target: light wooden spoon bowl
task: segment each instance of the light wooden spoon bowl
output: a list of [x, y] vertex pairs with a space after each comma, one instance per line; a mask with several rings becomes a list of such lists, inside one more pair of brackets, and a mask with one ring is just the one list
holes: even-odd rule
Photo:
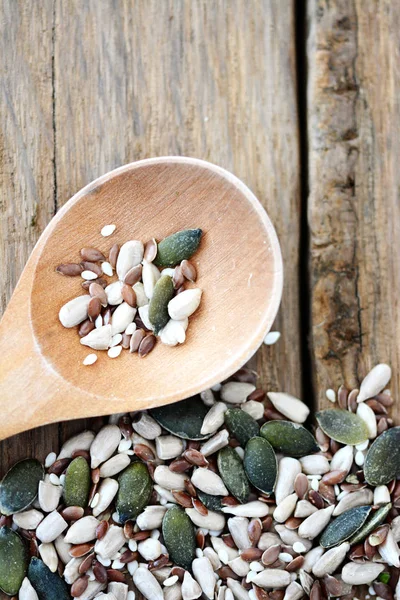
[[[46, 423], [140, 409], [165, 404], [191, 396], [227, 378], [245, 363], [258, 348], [269, 329], [277, 312], [282, 292], [282, 262], [279, 244], [273, 227], [266, 213], [250, 190], [232, 174], [207, 162], [189, 158], [167, 157], [140, 161], [117, 169], [101, 177], [78, 192], [57, 214], [43, 233], [25, 268], [0, 325], [0, 439]], [[58, 319], [59, 308], [69, 300], [83, 293], [80, 277], [64, 277], [55, 272], [55, 266], [65, 262], [80, 262], [80, 248], [91, 246], [98, 248], [107, 256], [109, 248], [116, 242], [121, 244], [130, 239], [160, 239], [178, 230], [198, 227], [204, 232], [200, 248], [192, 258], [198, 269], [198, 285], [203, 291], [201, 307], [190, 319], [186, 343], [175, 348], [158, 344], [151, 354], [143, 358], [125, 351], [116, 359], [110, 359], [105, 351], [99, 351], [97, 363], [86, 367], [81, 362], [91, 350], [81, 345], [76, 329], [64, 329]], [[116, 232], [106, 239], [99, 234], [103, 225], [117, 224]]]

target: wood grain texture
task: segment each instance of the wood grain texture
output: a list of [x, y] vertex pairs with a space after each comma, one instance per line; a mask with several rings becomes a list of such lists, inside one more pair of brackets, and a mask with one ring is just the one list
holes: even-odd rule
[[[37, 239], [54, 212], [54, 182], [53, 169], [54, 147], [52, 109], [52, 41], [53, 7], [52, 2], [33, 3], [2, 1], [0, 5], [0, 53], [2, 65], [0, 81], [0, 235], [0, 303], [2, 312], [10, 298], [16, 282]], [[54, 447], [58, 445], [58, 426], [41, 429], [11, 438], [0, 446], [0, 473], [4, 473], [8, 466], [23, 457], [36, 455], [41, 459]]]
[[[28, 160], [34, 164], [34, 170], [11, 171], [6, 187], [10, 196], [17, 185], [27, 186], [31, 177], [40, 188], [40, 228], [49, 219], [55, 201], [58, 207], [89, 181], [116, 166], [141, 158], [171, 154], [190, 155], [212, 161], [234, 172], [252, 189], [266, 207], [277, 229], [284, 252], [285, 270], [285, 288], [282, 308], [275, 327], [283, 332], [278, 347], [261, 349], [257, 360], [263, 384], [299, 394], [301, 386], [298, 292], [299, 198], [299, 166], [296, 98], [293, 1], [254, 0], [251, 4], [241, 0], [227, 1], [143, 0], [50, 2], [36, 3], [33, 10], [23, 3], [6, 1], [7, 11], [25, 12], [25, 21], [9, 19], [7, 36], [14, 36], [15, 50], [34, 74], [41, 70], [49, 76], [44, 80], [29, 74], [21, 84], [12, 53], [7, 56], [10, 66], [10, 78], [6, 87], [24, 106], [17, 105], [17, 116], [35, 109], [29, 105], [38, 94], [46, 99], [45, 116], [32, 113], [29, 124], [35, 136], [47, 135], [51, 145], [36, 150], [34, 144], [25, 144]], [[26, 234], [21, 220], [16, 220], [12, 238], [1, 243], [7, 252]], [[13, 275], [13, 265], [3, 272], [8, 299], [18, 274]], [[77, 422], [61, 425], [61, 435], [64, 439], [84, 424]], [[15, 452], [9, 453], [9, 442], [3, 445], [3, 468], [16, 457]], [[55, 441], [58, 428], [50, 428], [45, 436]], [[42, 437], [37, 433], [37, 453], [43, 452]], [[14, 132], [10, 140], [14, 148], [19, 140]], [[24, 444], [19, 441], [19, 456], [24, 455]]]
[[[46, 423], [150, 408], [193, 396], [227, 379], [247, 362], [262, 343], [274, 320], [281, 300], [283, 274], [282, 259], [276, 233], [266, 213], [250, 190], [230, 173], [207, 162], [191, 158], [169, 157], [139, 161], [115, 170], [96, 180], [73, 197], [54, 218], [35, 247], [0, 324], [0, 406], [3, 419], [0, 425], [0, 439]], [[63, 329], [59, 320], [59, 308], [78, 296], [85, 302], [91, 296], [83, 294], [81, 277], [63, 277], [54, 270], [56, 265], [79, 259], [82, 246], [98, 248], [106, 257], [112, 245], [134, 238], [161, 239], [174, 232], [199, 225], [204, 232], [200, 247], [193, 257], [199, 276], [197, 286], [203, 291], [200, 307], [190, 319], [186, 342], [172, 349], [160, 342], [145, 360], [126, 351], [114, 362], [103, 352], [98, 353], [98, 362], [89, 369], [82, 364], [90, 349], [80, 344], [76, 327]], [[112, 238], [102, 238], [100, 232], [105, 223], [117, 222], [117, 229]], [[235, 245], [231, 245], [231, 234], [239, 220], [243, 227], [235, 232]], [[246, 337], [237, 325], [240, 320], [247, 331]], [[107, 283], [119, 282], [115, 275]]]
[[[398, 4], [387, 1], [378, 2], [310, 0], [309, 7], [308, 67], [309, 71], [308, 96], [309, 180], [310, 269], [312, 320], [312, 339], [316, 393], [320, 406], [326, 405], [325, 390], [330, 387], [337, 388], [343, 381], [349, 386], [356, 386], [370, 368], [378, 362], [389, 362], [393, 368], [392, 392], [397, 398], [399, 387], [399, 355], [398, 334], [400, 323], [399, 305], [396, 294], [399, 284], [399, 274], [400, 206], [398, 200], [400, 173], [398, 167], [399, 139], [395, 125], [399, 119], [398, 89], [400, 82], [399, 57], [399, 35], [400, 12]], [[394, 415], [399, 423], [400, 409], [395, 404]]]
[[183, 0], [120, 2], [116, 11], [114, 2], [106, 0], [102, 2], [57, 2], [55, 58], [56, 76], [56, 162], [58, 201], [59, 206], [74, 192], [93, 178], [118, 165], [145, 157], [177, 154], [206, 159], [232, 171], [252, 189], [267, 209], [277, 230], [284, 253], [285, 285], [282, 308], [276, 327], [283, 332], [281, 343], [272, 350], [265, 348], [259, 353], [258, 362], [264, 384], [274, 388], [281, 387], [296, 394], [300, 392], [299, 316], [298, 305], [299, 177], [295, 74], [293, 2], [247, 1], [188, 1]]

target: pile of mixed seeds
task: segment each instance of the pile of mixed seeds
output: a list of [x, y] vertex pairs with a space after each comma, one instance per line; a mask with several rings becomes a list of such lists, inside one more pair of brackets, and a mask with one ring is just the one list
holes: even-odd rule
[[59, 454], [48, 454], [44, 466], [34, 459], [19, 461], [5, 476], [0, 487], [0, 589], [23, 600], [82, 599], [134, 600], [138, 591], [148, 600], [296, 600], [307, 596], [314, 600], [336, 597], [349, 600], [357, 595], [357, 584], [369, 585], [367, 596], [389, 600], [400, 597], [399, 569], [400, 511], [400, 427], [394, 427], [387, 413], [393, 399], [386, 387], [391, 375], [389, 366], [380, 363], [366, 376], [358, 390], [327, 391], [334, 408], [317, 413], [314, 435], [304, 425], [310, 410], [298, 399], [286, 393], [257, 390], [255, 373], [243, 368], [229, 380], [181, 403], [130, 414], [113, 415], [98, 432], [85, 431], [66, 441]]
[[[144, 357], [154, 349], [157, 335], [162, 343], [172, 346], [185, 343], [188, 318], [199, 308], [202, 292], [199, 288], [185, 289], [185, 283], [197, 281], [197, 268], [189, 260], [198, 249], [202, 234], [201, 228], [178, 231], [157, 243], [154, 238], [145, 244], [138, 240], [129, 240], [121, 246], [114, 244], [108, 252], [108, 260], [102, 251], [92, 247], [80, 249], [81, 262], [60, 264], [55, 270], [68, 277], [80, 276], [83, 280], [82, 287], [90, 293], [81, 295], [69, 301], [60, 309], [59, 318], [62, 325], [67, 328], [78, 327], [81, 344], [96, 350], [107, 350], [110, 358], [118, 357], [124, 347]], [[97, 361], [97, 354], [91, 353], [85, 357], [83, 364], [92, 365]], [[106, 237], [114, 233], [115, 225], [103, 227], [101, 234]], [[106, 279], [115, 275], [116, 279], [112, 282]]]

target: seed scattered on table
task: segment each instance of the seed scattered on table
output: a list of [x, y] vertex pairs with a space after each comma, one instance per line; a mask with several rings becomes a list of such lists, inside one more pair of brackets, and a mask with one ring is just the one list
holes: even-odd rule
[[[173, 346], [185, 343], [189, 317], [198, 309], [203, 291], [197, 288], [189, 289], [185, 287], [188, 282], [193, 283], [197, 278], [197, 269], [189, 259], [199, 247], [202, 230], [181, 230], [158, 243], [154, 238], [144, 244], [138, 240], [130, 240], [120, 245], [116, 243], [106, 253], [94, 247], [85, 247], [80, 250], [81, 263], [65, 263], [58, 266], [55, 271], [67, 276], [80, 276], [83, 281], [82, 286], [90, 293], [70, 300], [59, 310], [59, 320], [64, 327], [70, 328], [78, 326], [78, 332], [82, 344], [96, 350], [106, 350], [109, 358], [116, 358], [120, 351], [111, 349], [122, 342], [121, 348], [135, 352], [141, 357], [147, 356], [154, 348], [159, 339], [164, 345]], [[116, 225], [106, 225], [100, 233], [105, 238], [116, 230]], [[113, 336], [118, 333], [124, 336], [116, 343]], [[93, 364], [88, 357], [81, 361], [86, 365]], [[117, 279], [107, 281], [105, 277], [114, 278], [114, 272]]]

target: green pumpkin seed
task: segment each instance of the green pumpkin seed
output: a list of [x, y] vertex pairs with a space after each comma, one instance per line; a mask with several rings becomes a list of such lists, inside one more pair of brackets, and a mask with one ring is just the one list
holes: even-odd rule
[[28, 562], [28, 555], [27, 550], [20, 536], [10, 528], [4, 526], [0, 528], [0, 590], [9, 595], [16, 595], [18, 592], [26, 573]]
[[320, 539], [320, 545], [324, 548], [331, 548], [344, 542], [350, 538], [363, 526], [371, 511], [371, 506], [360, 506], [348, 510], [344, 512], [334, 520], [332, 520], [323, 532]]
[[266, 439], [259, 437], [254, 437], [248, 441], [245, 449], [244, 462], [244, 467], [249, 481], [259, 490], [267, 494], [273, 494], [277, 476], [277, 461], [275, 453], [272, 446]]
[[288, 421], [280, 420], [266, 422], [261, 428], [260, 435], [269, 441], [275, 450], [283, 453], [287, 456], [296, 457], [302, 457], [319, 451], [319, 447], [315, 439], [309, 431], [302, 425]]
[[355, 534], [348, 542], [352, 545], [357, 544], [362, 541], [372, 533], [380, 524], [384, 522], [386, 518], [392, 507], [391, 503], [382, 506], [371, 515], [371, 516], [360, 529]]
[[225, 423], [232, 436], [236, 438], [240, 445], [244, 448], [247, 443], [251, 438], [259, 435], [259, 425], [253, 417], [241, 409], [239, 408], [230, 408], [225, 413]]
[[245, 503], [250, 495], [250, 488], [244, 467], [242, 461], [235, 450], [232, 447], [228, 446], [219, 451], [217, 461], [219, 473], [224, 483], [232, 495], [241, 503]]
[[150, 322], [153, 327], [154, 333], [156, 334], [169, 322], [168, 304], [174, 295], [174, 285], [171, 277], [167, 276], [162, 276], [157, 282], [154, 289], [152, 297], [150, 301], [148, 314]]
[[190, 570], [193, 561], [196, 555], [196, 540], [194, 527], [189, 517], [182, 508], [177, 506], [169, 508], [164, 516], [162, 524], [162, 531], [165, 545], [168, 551], [170, 560], [177, 565], [185, 569]]
[[7, 473], [4, 477], [0, 485], [0, 512], [5, 515], [10, 515], [24, 510], [31, 505], [37, 496], [39, 481], [43, 478], [44, 472], [43, 467], [40, 462], [34, 459], [25, 459], [15, 464]]
[[87, 506], [91, 483], [91, 472], [87, 461], [82, 457], [77, 457], [69, 465], [66, 472], [64, 490], [64, 498], [66, 506], [79, 506], [83, 508]]
[[197, 395], [180, 402], [156, 408], [150, 411], [151, 416], [166, 430], [183, 439], [198, 440], [207, 439], [212, 434], [203, 435], [200, 433], [204, 418], [209, 409], [203, 403]]
[[368, 440], [368, 430], [363, 420], [357, 415], [346, 410], [336, 409], [328, 409], [316, 413], [316, 418], [320, 427], [329, 437], [338, 442], [348, 445], [356, 445]]
[[152, 493], [153, 485], [147, 468], [142, 462], [134, 462], [129, 465], [118, 478], [119, 483], [119, 487], [117, 496], [116, 507], [121, 523], [125, 523], [128, 519], [133, 519], [137, 517], [148, 504]]
[[154, 264], [159, 267], [174, 267], [179, 264], [183, 260], [188, 260], [197, 250], [199, 246], [202, 234], [202, 229], [190, 229], [177, 232], [163, 239], [158, 245], [157, 255], [154, 261]]
[[65, 581], [59, 576], [58, 572], [53, 573], [39, 558], [33, 557], [32, 558], [29, 565], [28, 573], [28, 577], [40, 600], [70, 600], [71, 596], [70, 595]]
[[222, 500], [222, 496], [216, 496], [208, 494], [197, 489], [197, 495], [201, 502], [210, 510], [217, 512], [221, 512], [223, 506], [221, 500]]
[[385, 432], [375, 439], [368, 451], [365, 461], [364, 468], [364, 475], [367, 482], [371, 485], [375, 486], [388, 484], [392, 479], [396, 479], [400, 474], [400, 427], [393, 427]]

